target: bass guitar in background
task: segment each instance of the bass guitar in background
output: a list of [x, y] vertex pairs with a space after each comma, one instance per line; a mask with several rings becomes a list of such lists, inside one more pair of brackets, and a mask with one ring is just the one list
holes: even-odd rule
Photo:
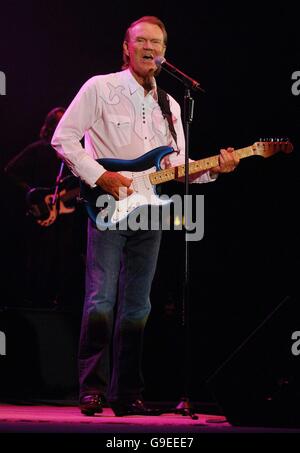
[[75, 205], [79, 192], [79, 185], [78, 178], [72, 175], [69, 175], [59, 181], [58, 185], [51, 187], [39, 187], [33, 188], [26, 194], [27, 214], [33, 217], [40, 226], [47, 227], [53, 224], [57, 219], [59, 215], [66, 215], [74, 212], [76, 208]]

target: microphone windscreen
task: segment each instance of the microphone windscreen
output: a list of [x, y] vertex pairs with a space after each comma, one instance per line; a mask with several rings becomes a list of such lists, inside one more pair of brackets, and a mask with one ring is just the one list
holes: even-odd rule
[[154, 61], [157, 66], [159, 66], [165, 62], [167, 60], [162, 56], [158, 56], [154, 58]]

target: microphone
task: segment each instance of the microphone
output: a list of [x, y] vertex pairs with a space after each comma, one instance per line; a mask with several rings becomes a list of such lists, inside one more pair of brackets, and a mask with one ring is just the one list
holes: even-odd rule
[[190, 77], [181, 71], [170, 63], [162, 56], [157, 56], [154, 60], [155, 64], [163, 69], [167, 72], [172, 75], [179, 80], [188, 88], [192, 89], [196, 91], [200, 91], [205, 93], [205, 90], [201, 88], [200, 83]]

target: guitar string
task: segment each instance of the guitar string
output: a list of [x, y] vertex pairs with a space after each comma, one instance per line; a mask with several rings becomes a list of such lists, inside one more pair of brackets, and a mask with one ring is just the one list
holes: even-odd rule
[[[170, 172], [176, 168], [185, 167], [185, 165], [181, 165], [173, 167], [172, 167], [165, 169], [158, 170], [150, 173], [147, 173], [143, 175], [136, 176], [132, 175], [133, 182], [134, 181], [136, 181], [140, 179], [142, 180], [146, 176], [154, 175], [154, 174], [162, 172]], [[208, 160], [208, 165], [210, 160], [215, 158], [217, 156], [213, 156], [209, 157], [202, 160]], [[195, 166], [196, 166], [197, 161], [195, 162], [191, 162], [190, 165]], [[209, 168], [204, 168], [199, 170], [195, 171], [204, 171], [208, 169]], [[236, 150], [236, 152], [240, 151], [241, 150]], [[131, 173], [130, 171], [129, 173]], [[172, 179], [174, 179], [173, 177]]]
[[[148, 177], [157, 173], [164, 172], [168, 173], [169, 172], [170, 172], [176, 168], [185, 167], [185, 165], [180, 165], [178, 166], [172, 167], [165, 169], [158, 170], [150, 173], [146, 173], [142, 175], [134, 176], [131, 171], [132, 176], [133, 182], [141, 180], [145, 178], [145, 176]], [[249, 151], [253, 151], [253, 145], [241, 149], [235, 150], [236, 154], [243, 154], [243, 152]], [[205, 158], [204, 157], [203, 161], [207, 160], [209, 165], [210, 160], [215, 158], [218, 156], [213, 156]], [[283, 145], [285, 145], [289, 142], [274, 142], [274, 144], [282, 146]], [[198, 171], [205, 171], [213, 167], [206, 167], [202, 169], [200, 169], [195, 171], [195, 173]], [[191, 165], [196, 166], [197, 161], [195, 161], [190, 163]], [[173, 179], [175, 178], [171, 178], [171, 180]], [[269, 143], [268, 146], [270, 145]], [[161, 181], [164, 182], [166, 181]]]

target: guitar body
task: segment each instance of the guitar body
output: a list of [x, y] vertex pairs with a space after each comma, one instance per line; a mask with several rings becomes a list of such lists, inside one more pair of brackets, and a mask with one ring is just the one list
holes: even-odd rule
[[133, 193], [129, 196], [117, 201], [110, 195], [105, 193], [99, 186], [92, 188], [83, 182], [80, 183], [80, 190], [81, 196], [85, 202], [88, 215], [91, 219], [100, 229], [111, 228], [124, 221], [135, 210], [140, 210], [146, 206], [160, 206], [171, 203], [169, 200], [163, 200], [158, 197], [154, 186], [150, 182], [149, 175], [155, 171], [160, 169], [160, 162], [165, 156], [174, 152], [174, 148], [164, 146], [153, 149], [139, 158], [131, 160], [126, 160], [106, 158], [96, 160], [108, 171], [118, 172], [127, 177], [133, 179], [132, 185]]
[[28, 207], [28, 214], [32, 215], [41, 226], [49, 226], [54, 222], [59, 214], [69, 214], [75, 211], [74, 202], [79, 193], [79, 190], [77, 178], [71, 176], [67, 176], [61, 181], [60, 186], [61, 189], [58, 194], [57, 201], [55, 205], [52, 204], [54, 193], [54, 188], [37, 187], [32, 189], [27, 193], [26, 200]]
[[45, 220], [49, 217], [50, 213], [50, 205], [49, 207], [50, 202], [51, 192], [53, 194], [49, 188], [37, 187], [38, 188], [31, 189], [28, 193], [26, 197], [26, 201], [28, 206], [28, 211], [35, 219], [40, 220]]

